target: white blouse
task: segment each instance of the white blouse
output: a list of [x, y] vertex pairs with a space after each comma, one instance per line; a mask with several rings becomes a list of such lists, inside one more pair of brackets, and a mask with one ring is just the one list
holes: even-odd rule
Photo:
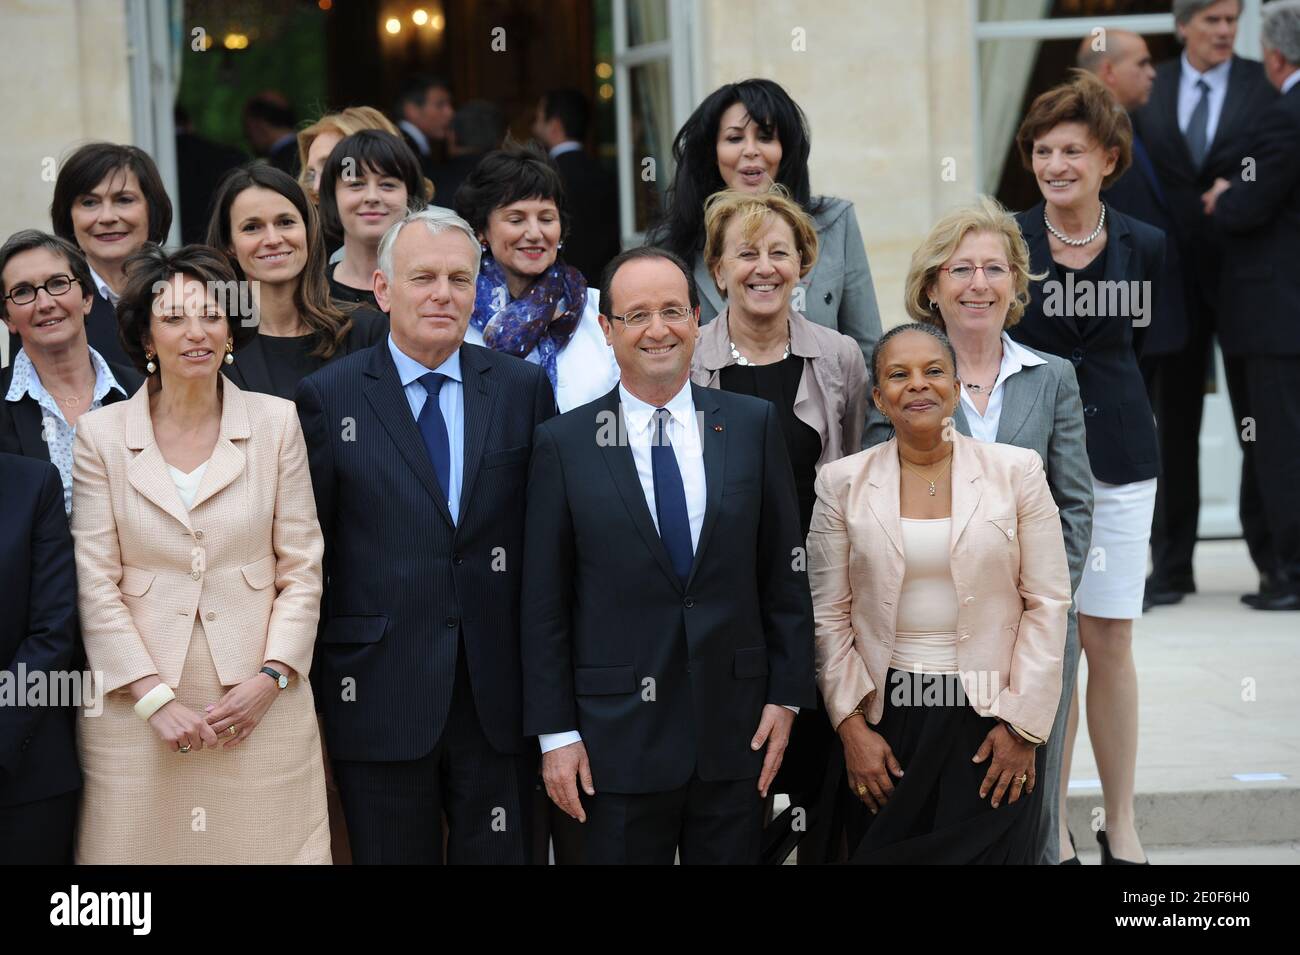
[[[607, 394], [618, 383], [620, 376], [613, 350], [606, 342], [598, 320], [599, 310], [599, 291], [589, 288], [587, 292], [587, 303], [580, 320], [570, 340], [556, 356], [557, 387], [555, 396], [559, 412], [564, 413]], [[482, 332], [471, 324], [466, 331], [465, 342], [481, 346], [485, 345]], [[539, 365], [541, 357], [535, 347], [525, 359]]]
[[209, 461], [204, 461], [192, 471], [187, 474], [172, 466], [167, 466], [182, 502], [188, 511], [192, 506]]

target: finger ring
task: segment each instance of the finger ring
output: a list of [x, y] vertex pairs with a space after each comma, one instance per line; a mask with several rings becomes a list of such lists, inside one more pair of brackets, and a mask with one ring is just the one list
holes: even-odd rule
[[857, 787], [857, 794], [860, 796], [865, 795], [867, 791], [867, 787], [860, 783]]
[[238, 731], [236, 724], [231, 724], [228, 728], [229, 735], [233, 736], [237, 735]]
[[1028, 777], [1026, 773], [1021, 775], [1022, 776], [1016, 777], [1016, 781], [1023, 785], [1027, 782]]
[[179, 753], [189, 753], [191, 750], [191, 746], [188, 744], [182, 744], [179, 748]]

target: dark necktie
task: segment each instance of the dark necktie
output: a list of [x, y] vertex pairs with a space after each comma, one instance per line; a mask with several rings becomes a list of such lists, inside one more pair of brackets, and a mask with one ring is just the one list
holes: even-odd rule
[[1194, 165], [1198, 170], [1203, 165], [1208, 145], [1208, 123], [1210, 86], [1202, 79], [1197, 79], [1196, 87], [1201, 91], [1201, 95], [1191, 115], [1185, 136], [1190, 154]]
[[684, 587], [690, 575], [693, 558], [693, 547], [683, 479], [665, 427], [672, 416], [667, 410], [661, 408], [656, 410], [654, 417], [654, 438], [651, 450], [653, 484], [659, 532], [673, 567]]
[[439, 392], [446, 379], [444, 375], [431, 371], [418, 379], [428, 396], [416, 420], [443, 494], [443, 499], [449, 502], [450, 475], [450, 444], [448, 432], [438, 401]]

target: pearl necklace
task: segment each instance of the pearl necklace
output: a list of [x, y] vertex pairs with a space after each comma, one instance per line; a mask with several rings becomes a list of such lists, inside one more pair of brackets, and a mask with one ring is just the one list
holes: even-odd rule
[[[734, 342], [729, 342], [731, 357], [735, 360], [737, 364], [744, 366], [750, 366], [755, 364], [740, 353]], [[784, 360], [790, 357], [790, 348], [788, 340], [781, 360]]]
[[1064, 244], [1074, 247], [1084, 247], [1098, 238], [1104, 227], [1106, 219], [1106, 205], [1102, 203], [1098, 224], [1092, 233], [1083, 239], [1072, 239], [1055, 228], [1048, 217], [1046, 206], [1044, 208], [1044, 223], [1051, 234]]

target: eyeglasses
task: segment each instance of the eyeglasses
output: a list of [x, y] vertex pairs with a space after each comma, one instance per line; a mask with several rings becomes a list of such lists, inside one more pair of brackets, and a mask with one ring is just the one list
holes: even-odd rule
[[688, 307], [674, 306], [660, 309], [640, 310], [628, 313], [622, 316], [609, 316], [625, 323], [625, 327], [641, 327], [649, 324], [657, 314], [666, 324], [679, 324], [688, 320], [694, 310]]
[[983, 270], [986, 280], [991, 282], [998, 281], [1006, 278], [1010, 273], [1009, 267], [998, 264], [989, 264], [984, 266], [961, 265], [950, 268], [941, 268], [940, 270], [948, 273], [951, 278], [960, 281], [967, 281], [972, 279], [977, 271]]
[[50, 277], [44, 284], [35, 286], [21, 284], [4, 297], [17, 305], [26, 305], [35, 301], [39, 292], [44, 289], [51, 297], [57, 297], [67, 293], [76, 279], [63, 274]]

